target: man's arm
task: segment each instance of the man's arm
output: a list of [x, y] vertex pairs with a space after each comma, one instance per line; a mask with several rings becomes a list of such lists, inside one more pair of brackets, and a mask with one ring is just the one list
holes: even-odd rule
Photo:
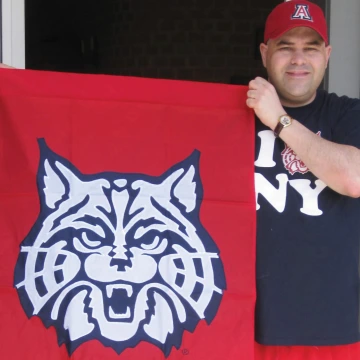
[[[281, 131], [280, 137], [297, 155], [306, 165], [313, 174], [323, 181], [331, 188], [335, 191], [341, 194], [356, 198], [360, 196], [360, 150], [352, 146], [337, 144], [321, 138], [309, 130], [299, 122], [294, 120], [291, 126], [285, 128]], [[257, 78], [249, 83], [247, 104], [250, 108], [254, 109], [255, 113], [263, 124], [274, 130], [280, 116], [286, 113], [281, 103], [274, 87], [268, 82], [261, 78]]]

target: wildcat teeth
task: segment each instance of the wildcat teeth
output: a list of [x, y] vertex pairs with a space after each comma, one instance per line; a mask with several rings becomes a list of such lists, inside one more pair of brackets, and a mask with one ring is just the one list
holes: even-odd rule
[[109, 317], [113, 319], [125, 319], [130, 318], [131, 314], [130, 312], [130, 308], [128, 307], [127, 306], [126, 312], [122, 314], [118, 314], [114, 312], [111, 306], [110, 305], [109, 312]]
[[130, 297], [132, 296], [133, 292], [132, 286], [123, 284], [115, 284], [113, 285], [107, 285], [106, 287], [106, 291], [107, 297], [110, 299], [112, 296], [114, 288], [115, 289], [121, 289], [126, 290], [127, 296]]

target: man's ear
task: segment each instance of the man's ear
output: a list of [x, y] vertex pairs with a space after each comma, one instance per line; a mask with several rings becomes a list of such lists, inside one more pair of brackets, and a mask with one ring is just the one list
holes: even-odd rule
[[329, 45], [325, 47], [326, 55], [326, 68], [327, 68], [330, 56], [332, 49], [331, 45]]
[[269, 46], [264, 43], [261, 43], [260, 46], [260, 51], [262, 59], [263, 66], [266, 68], [266, 62], [268, 47]]

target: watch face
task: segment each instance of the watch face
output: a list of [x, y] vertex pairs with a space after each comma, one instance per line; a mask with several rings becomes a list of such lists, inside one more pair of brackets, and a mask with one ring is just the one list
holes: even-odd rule
[[287, 126], [291, 124], [291, 117], [287, 116], [283, 116], [280, 118], [280, 122], [283, 126]]

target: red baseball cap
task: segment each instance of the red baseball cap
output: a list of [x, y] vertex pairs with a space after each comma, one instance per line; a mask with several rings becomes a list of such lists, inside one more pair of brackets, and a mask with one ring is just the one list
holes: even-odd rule
[[328, 35], [326, 19], [322, 10], [318, 5], [306, 0], [302, 1], [295, 0], [284, 2], [275, 7], [269, 15], [266, 21], [264, 36], [264, 42], [267, 43], [269, 39], [275, 39], [292, 29], [298, 27], [309, 27], [316, 31], [323, 39], [328, 46]]

